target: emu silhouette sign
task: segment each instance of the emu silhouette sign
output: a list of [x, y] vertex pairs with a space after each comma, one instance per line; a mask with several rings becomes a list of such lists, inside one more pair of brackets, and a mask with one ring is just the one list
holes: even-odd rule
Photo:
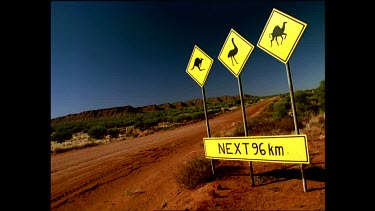
[[272, 11], [270, 16], [263, 31], [257, 44], [257, 46], [277, 59], [284, 63], [288, 62], [307, 25], [307, 24], [274, 8]]
[[238, 62], [236, 61], [234, 56], [238, 53], [238, 48], [235, 44], [234, 42], [234, 38], [233, 38], [231, 39], [233, 44], [234, 48], [228, 52], [228, 58], [231, 58], [232, 64], [234, 67], [233, 58], [238, 65]]
[[224, 44], [218, 57], [219, 60], [237, 77], [238, 77], [247, 61], [254, 48], [254, 47], [250, 42], [245, 39], [238, 33], [235, 30], [231, 29], [229, 34], [226, 39]]
[[195, 45], [191, 56], [187, 67], [186, 72], [202, 87], [203, 87], [213, 63], [213, 59], [197, 46]]

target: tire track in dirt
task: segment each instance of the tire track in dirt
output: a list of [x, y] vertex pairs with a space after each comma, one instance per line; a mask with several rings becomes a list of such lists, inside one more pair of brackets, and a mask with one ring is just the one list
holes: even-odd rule
[[[153, 163], [163, 156], [169, 153], [175, 151], [169, 147], [163, 146], [165, 147], [159, 147], [142, 150], [137, 153], [126, 155], [126, 159], [116, 159], [115, 161], [112, 159], [108, 161], [101, 164], [102, 166], [106, 166], [105, 168], [101, 168], [99, 172], [93, 175], [89, 175], [82, 180], [78, 180], [70, 185], [69, 191], [64, 191], [57, 193], [55, 197], [51, 198], [51, 203], [57, 205], [51, 208], [57, 208], [60, 204], [64, 204], [68, 199], [85, 192], [91, 191], [95, 189], [99, 186], [104, 184], [109, 183], [120, 178], [125, 177], [142, 167], [145, 167]], [[91, 171], [93, 170], [81, 169], [85, 171]]]

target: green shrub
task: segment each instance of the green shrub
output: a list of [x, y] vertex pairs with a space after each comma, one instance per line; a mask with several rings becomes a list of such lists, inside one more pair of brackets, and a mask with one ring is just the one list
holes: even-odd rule
[[61, 143], [72, 138], [72, 132], [68, 130], [66, 131], [57, 131], [52, 133], [51, 136], [51, 141], [58, 141], [56, 142]]
[[90, 137], [96, 139], [101, 139], [105, 137], [106, 134], [107, 136], [107, 131], [105, 127], [104, 126], [96, 125], [97, 126], [92, 126], [88, 131], [89, 138]]
[[141, 129], [141, 127], [142, 129], [144, 125], [142, 121], [143, 120], [136, 120], [135, 124], [134, 122], [134, 127], [137, 128]]
[[319, 87], [315, 89], [314, 95], [318, 100], [319, 109], [318, 107], [319, 112], [324, 112], [325, 110], [325, 80], [321, 80], [323, 81], [320, 81], [320, 85]]
[[288, 112], [290, 108], [290, 103], [285, 100], [280, 100], [282, 101], [275, 102], [273, 105], [273, 117], [276, 118], [283, 118], [287, 116], [288, 116]]
[[177, 183], [181, 186], [191, 190], [196, 188], [204, 183], [212, 181], [214, 177], [212, 173], [212, 169], [210, 160], [203, 157], [196, 157], [189, 161], [185, 164], [181, 166], [178, 172], [175, 176]]
[[149, 118], [151, 119], [146, 119], [144, 120], [142, 129], [148, 129], [152, 127], [157, 125], [160, 121], [161, 123], [161, 118]]
[[81, 126], [75, 126], [72, 128], [72, 132], [74, 133], [78, 133], [82, 131], [83, 130]]
[[108, 128], [108, 133], [111, 138], [118, 138], [119, 136], [120, 130], [117, 128], [110, 128], [109, 130]]

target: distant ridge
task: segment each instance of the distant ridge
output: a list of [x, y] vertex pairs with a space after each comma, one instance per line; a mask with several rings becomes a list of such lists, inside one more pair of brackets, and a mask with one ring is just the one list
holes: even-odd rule
[[126, 115], [131, 113], [135, 113], [139, 112], [138, 109], [131, 106], [124, 106], [122, 107], [116, 107], [101, 109], [85, 111], [77, 114], [71, 114], [64, 116], [52, 119], [51, 120], [51, 124], [54, 122], [77, 122], [100, 118], [103, 117], [114, 116], [112, 117]]
[[[174, 108], [180, 108], [189, 107], [189, 105], [187, 104], [183, 102], [177, 102], [172, 104], [176, 107]], [[193, 105], [190, 105], [191, 106], [195, 106], [195, 104], [191, 104]]]
[[[203, 99], [194, 99], [185, 102], [163, 103], [165, 104], [155, 105], [156, 104], [146, 106], [138, 107], [133, 107], [129, 105], [127, 106], [107, 108], [94, 110], [85, 111], [77, 114], [71, 114], [64, 116], [51, 119], [51, 125], [54, 125], [68, 123], [72, 123], [91, 120], [98, 119], [102, 119], [112, 117], [119, 117], [131, 114], [160, 111], [172, 109], [179, 108], [199, 106], [203, 106]], [[226, 95], [219, 97], [213, 97], [206, 99], [206, 103], [209, 104], [224, 103], [233, 101], [240, 98], [237, 96], [231, 96]], [[244, 94], [244, 99], [253, 98], [254, 96], [248, 94]]]
[[176, 108], [176, 106], [172, 104], [168, 103], [163, 104], [159, 105], [159, 107], [166, 110]]
[[138, 107], [138, 110], [141, 112], [150, 112], [164, 110], [164, 109], [154, 104], [155, 105], [151, 105], [140, 107]]

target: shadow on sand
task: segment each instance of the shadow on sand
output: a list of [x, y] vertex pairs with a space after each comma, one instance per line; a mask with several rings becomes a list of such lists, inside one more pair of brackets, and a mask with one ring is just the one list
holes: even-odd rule
[[[286, 167], [282, 169], [278, 169], [259, 173], [254, 174], [254, 176], [257, 186], [263, 186], [278, 182], [285, 181], [292, 179], [302, 179], [301, 170], [298, 165], [291, 165], [293, 166]], [[248, 170], [249, 169], [239, 166], [222, 165], [224, 166], [218, 166], [215, 170], [215, 177], [219, 179], [228, 176], [245, 176], [250, 177]], [[326, 182], [326, 176], [325, 169], [315, 166], [308, 166], [304, 168], [304, 176], [305, 180], [309, 180], [321, 182]], [[325, 188], [315, 188], [307, 190], [310, 191], [308, 192], [323, 189]]]

